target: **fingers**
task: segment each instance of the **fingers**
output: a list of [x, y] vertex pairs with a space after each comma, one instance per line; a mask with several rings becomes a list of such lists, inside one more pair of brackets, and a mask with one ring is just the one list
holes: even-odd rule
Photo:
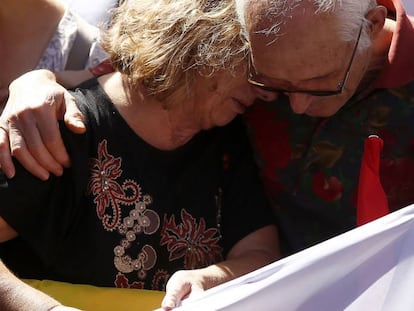
[[15, 173], [15, 168], [12, 161], [12, 155], [31, 173], [44, 180], [48, 178], [50, 172], [58, 176], [62, 175], [64, 168], [70, 166], [70, 159], [61, 137], [57, 120], [64, 118], [67, 127], [76, 133], [83, 133], [86, 129], [83, 121], [83, 117], [70, 93], [57, 83], [53, 74], [47, 71], [39, 70], [24, 75], [10, 84], [10, 96], [6, 108], [1, 116], [2, 126], [0, 133], [0, 165], [7, 177], [13, 177]]
[[[37, 161], [46, 169], [53, 173], [55, 175], [60, 176], [63, 172], [63, 167], [70, 167], [70, 158], [66, 150], [59, 128], [57, 117], [63, 115], [58, 111], [56, 111], [54, 107], [66, 106], [64, 100], [65, 98], [63, 93], [59, 92], [49, 95], [44, 105], [33, 111], [33, 120], [28, 115], [21, 125], [23, 126], [22, 130], [29, 150]], [[33, 131], [32, 135], [27, 131]]]
[[0, 157], [0, 163], [3, 167], [7, 176], [15, 174], [10, 154], [10, 149], [13, 156], [28, 170], [33, 174], [42, 179], [47, 179], [50, 172], [58, 176], [62, 174], [65, 167], [70, 166], [70, 159], [61, 137], [57, 120], [65, 118], [70, 127], [77, 133], [85, 132], [82, 116], [76, 105], [73, 97], [61, 86], [56, 83], [53, 74], [43, 71], [37, 71], [25, 75], [10, 84], [10, 97], [1, 119], [6, 120], [7, 124], [0, 135], [0, 150], [5, 151]]
[[84, 133], [86, 129], [84, 123], [84, 118], [77, 106], [74, 98], [70, 93], [66, 92], [64, 94], [64, 98], [66, 105], [66, 110], [64, 114], [64, 119], [65, 123], [70, 130], [74, 132], [79, 134]]
[[161, 306], [163, 308], [166, 310], [170, 310], [178, 306], [179, 306], [181, 300], [183, 299], [190, 294], [191, 288], [191, 284], [186, 282], [180, 282], [167, 287], [166, 293], [162, 301]]
[[180, 305], [181, 301], [189, 297], [193, 297], [198, 295], [205, 290], [202, 285], [202, 275], [196, 270], [180, 270], [173, 274], [169, 280], [166, 287], [166, 293], [162, 302], [161, 307], [166, 310], [170, 310]]
[[[12, 151], [13, 155], [21, 163], [23, 167], [37, 177], [42, 180], [47, 180], [49, 177], [49, 171], [45, 169], [39, 164], [28, 150], [25, 141], [22, 137], [23, 137], [19, 129], [13, 125], [9, 125], [9, 131], [10, 137], [15, 137], [10, 142], [10, 147]], [[32, 133], [32, 136], [36, 137], [36, 135]], [[6, 172], [5, 170], [6, 176], [8, 176]]]
[[[64, 167], [70, 166], [70, 161], [62, 140], [59, 131], [55, 109], [56, 101], [60, 101], [64, 96], [60, 93], [51, 93], [45, 97], [44, 104], [34, 109], [22, 109], [15, 113], [8, 113], [7, 128], [3, 131], [8, 133], [10, 149], [6, 149], [4, 156], [3, 155], [7, 171], [10, 165], [8, 160], [10, 156], [10, 150], [12, 154], [29, 172], [41, 179], [45, 180], [49, 178], [49, 171], [57, 176], [62, 175]], [[5, 174], [14, 174], [11, 170]]]
[[0, 87], [0, 114], [3, 109], [5, 104], [6, 104], [8, 98], [9, 92], [7, 87]]
[[162, 300], [161, 307], [166, 310], [170, 310], [179, 306], [180, 306], [182, 300], [191, 297], [195, 297], [205, 291], [201, 288], [196, 286], [188, 282], [185, 282], [179, 286], [169, 290], [167, 288], [166, 294]]
[[10, 178], [14, 177], [15, 173], [15, 168], [13, 164], [11, 155], [9, 139], [8, 138], [8, 134], [7, 127], [1, 124], [0, 125], [0, 167], [5, 175], [9, 178]]
[[166, 288], [166, 293], [162, 302], [160, 306], [166, 310], [170, 310], [178, 306], [179, 306], [181, 300], [188, 296], [191, 291], [191, 278], [190, 276], [191, 272], [187, 270], [181, 270], [174, 273], [170, 278], [167, 283]]
[[[11, 157], [13, 152], [15, 156], [27, 170], [40, 179], [45, 180], [49, 179], [49, 172], [42, 167], [33, 157], [28, 150], [26, 146], [25, 142], [20, 133], [19, 129], [13, 126], [5, 126], [3, 121], [0, 126], [0, 166], [5, 175], [9, 178], [13, 178], [15, 175], [15, 168]], [[9, 141], [9, 134], [14, 137], [13, 141]]]

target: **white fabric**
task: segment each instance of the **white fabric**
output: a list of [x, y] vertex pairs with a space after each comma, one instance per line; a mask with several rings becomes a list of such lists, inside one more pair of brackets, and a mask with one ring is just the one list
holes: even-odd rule
[[70, 10], [66, 10], [64, 15], [60, 21], [53, 36], [49, 42], [45, 50], [43, 55], [40, 59], [35, 69], [48, 69], [52, 71], [60, 71], [64, 70], [69, 54], [75, 40], [77, 31], [77, 22], [75, 17]]
[[414, 274], [414, 206], [412, 205], [389, 215], [267, 266], [261, 269], [205, 292], [199, 298], [184, 300], [182, 306], [173, 310], [177, 311], [200, 310], [248, 310], [259, 311], [274, 310], [327, 311], [344, 310], [353, 311], [380, 310], [385, 311], [414, 310], [414, 296], [413, 292]]
[[[71, 51], [74, 46], [78, 30], [81, 25], [82, 19], [74, 14], [70, 9], [66, 9], [65, 13], [58, 25], [55, 32], [38, 63], [35, 69], [48, 69], [55, 72], [65, 70], [66, 65]], [[109, 57], [107, 54], [101, 47], [98, 42], [99, 38], [99, 32], [97, 28], [90, 26], [91, 30], [96, 37], [91, 44], [88, 55], [88, 59], [83, 68], [75, 68], [78, 70], [94, 67]]]
[[66, 3], [67, 3], [72, 10], [78, 14], [88, 22], [93, 25], [100, 27], [106, 25], [110, 18], [111, 10], [114, 7], [118, 5], [118, 0], [61, 0]]
[[414, 0], [403, 0], [403, 3], [407, 13], [411, 15], [414, 15]]

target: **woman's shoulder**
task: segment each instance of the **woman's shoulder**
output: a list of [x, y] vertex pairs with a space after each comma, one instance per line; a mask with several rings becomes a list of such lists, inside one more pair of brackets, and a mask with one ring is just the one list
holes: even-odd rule
[[101, 119], [104, 117], [113, 116], [117, 111], [115, 107], [99, 83], [97, 78], [95, 77], [80, 84], [76, 87], [69, 91], [74, 97], [77, 105], [86, 118]]

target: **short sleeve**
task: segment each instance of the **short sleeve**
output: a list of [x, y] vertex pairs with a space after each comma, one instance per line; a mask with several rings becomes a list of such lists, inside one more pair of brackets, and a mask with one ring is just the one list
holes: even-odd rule
[[[77, 156], [72, 162], [72, 167], [65, 170], [63, 176], [57, 177], [52, 175], [47, 181], [42, 181], [24, 169], [19, 163], [15, 160], [16, 174], [13, 179], [0, 179], [0, 216], [13, 228], [18, 232], [20, 238], [46, 262], [51, 261], [71, 228], [71, 224], [77, 213], [77, 207], [83, 195], [87, 178], [87, 161], [83, 146], [84, 136], [71, 133], [61, 123], [61, 131], [68, 151], [77, 149]], [[85, 163], [83, 166], [76, 163]]]

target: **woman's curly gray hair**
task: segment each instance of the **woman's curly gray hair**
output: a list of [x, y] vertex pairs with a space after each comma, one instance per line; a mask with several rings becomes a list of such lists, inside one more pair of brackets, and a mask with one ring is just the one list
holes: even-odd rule
[[191, 82], [195, 74], [209, 75], [221, 70], [232, 70], [243, 61], [248, 51], [248, 44], [241, 39], [240, 25], [236, 17], [234, 0], [127, 0], [113, 11], [113, 17], [109, 29], [103, 34], [102, 44], [108, 53], [115, 68], [121, 72], [128, 75], [132, 84], [142, 83], [151, 94], [170, 93], [183, 86], [191, 89]]

